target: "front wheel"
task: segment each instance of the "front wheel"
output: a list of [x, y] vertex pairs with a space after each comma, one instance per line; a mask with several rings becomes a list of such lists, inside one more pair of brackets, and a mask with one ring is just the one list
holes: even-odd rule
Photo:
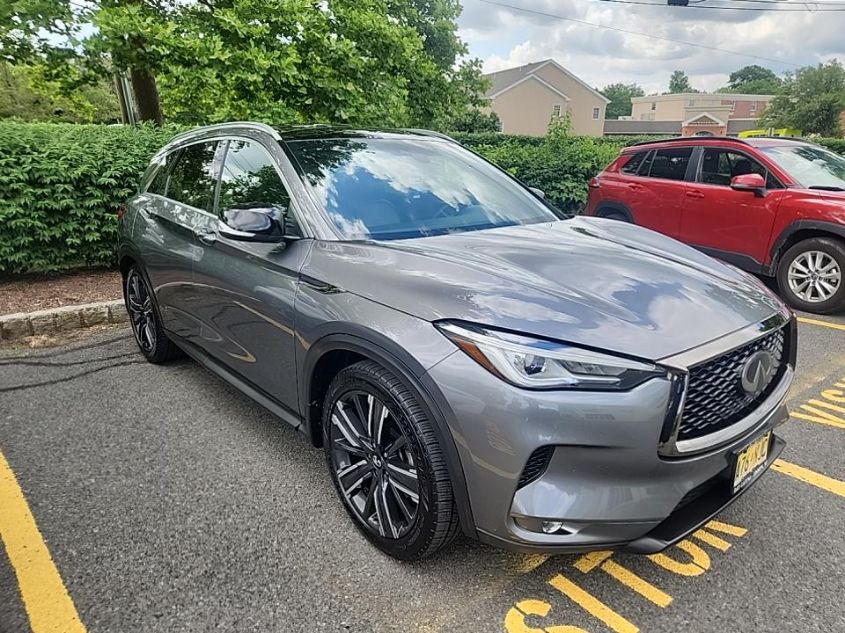
[[829, 313], [845, 308], [845, 283], [843, 283], [843, 271], [845, 271], [845, 244], [838, 240], [829, 238], [810, 238], [794, 245], [786, 251], [779, 264], [777, 274], [779, 288], [786, 301], [795, 308], [813, 313]]
[[323, 436], [325, 455], [333, 483], [347, 511], [360, 531], [379, 549], [398, 559], [413, 560], [428, 556], [451, 542], [458, 530], [458, 517], [446, 462], [429, 420], [409, 389], [390, 372], [373, 361], [362, 361], [340, 371], [329, 387], [323, 406]]

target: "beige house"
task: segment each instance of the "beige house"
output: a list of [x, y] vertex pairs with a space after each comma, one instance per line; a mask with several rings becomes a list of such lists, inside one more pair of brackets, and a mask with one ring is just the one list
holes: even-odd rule
[[600, 136], [603, 132], [606, 106], [608, 99], [553, 60], [549, 59], [485, 75], [492, 85], [485, 95], [490, 101], [490, 107], [498, 116], [502, 125], [501, 131], [505, 133], [540, 136], [546, 134], [552, 116], [564, 116], [568, 111], [571, 115], [572, 133], [582, 135]]
[[[677, 132], [683, 136], [702, 135], [734, 135], [742, 131], [757, 128], [759, 119], [773, 97], [772, 95], [755, 95], [724, 93], [680, 93], [632, 98], [632, 115], [623, 119], [632, 123], [618, 123], [617, 127], [630, 127], [630, 133], [644, 133], [650, 122], [670, 122], [677, 126]], [[638, 131], [633, 128], [642, 128], [643, 132]]]

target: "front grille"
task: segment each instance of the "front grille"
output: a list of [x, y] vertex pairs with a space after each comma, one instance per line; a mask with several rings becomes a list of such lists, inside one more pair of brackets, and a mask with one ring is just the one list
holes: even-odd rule
[[554, 450], [554, 446], [544, 446], [534, 450], [527, 461], [519, 479], [517, 488], [521, 488], [535, 480], [541, 476], [547, 467]]
[[[774, 389], [783, 373], [787, 360], [784, 356], [785, 348], [785, 328], [780, 328], [748, 344], [690, 369], [684, 409], [678, 431], [677, 440], [684, 440], [696, 438], [724, 429], [739, 421], [754, 410]], [[749, 395], [742, 387], [740, 373], [747, 360], [758, 350], [767, 350], [772, 356], [775, 363], [767, 384], [757, 396]]]

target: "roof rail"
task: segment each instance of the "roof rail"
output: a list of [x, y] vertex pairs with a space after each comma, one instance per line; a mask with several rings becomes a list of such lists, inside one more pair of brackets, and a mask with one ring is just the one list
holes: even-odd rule
[[698, 136], [676, 137], [670, 137], [658, 139], [642, 141], [635, 143], [629, 147], [663, 143], [688, 142], [691, 140], [713, 140], [722, 141], [727, 140], [741, 143], [748, 144], [745, 139], [741, 139], [737, 137], [725, 136], [717, 136]]
[[281, 136], [277, 130], [266, 123], [250, 121], [235, 121], [196, 127], [176, 135], [166, 144], [169, 146], [182, 140], [190, 137], [198, 133], [209, 131], [211, 132], [218, 131], [224, 132], [232, 128], [245, 127], [262, 131], [270, 135], [276, 140], [281, 140]]
[[443, 133], [437, 131], [418, 128], [401, 128], [405, 131], [425, 136], [430, 136], [439, 138], [453, 142], [458, 143], [455, 139]]

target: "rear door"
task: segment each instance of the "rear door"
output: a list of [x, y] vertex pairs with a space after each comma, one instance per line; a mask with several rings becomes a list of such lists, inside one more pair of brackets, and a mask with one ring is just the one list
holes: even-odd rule
[[[682, 219], [681, 240], [743, 268], [756, 272], [767, 256], [767, 248], [777, 212], [785, 190], [777, 179], [767, 168], [748, 153], [730, 147], [704, 146], [697, 157], [695, 177], [688, 190]], [[767, 189], [765, 197], [759, 197], [750, 192], [733, 190], [729, 187], [733, 176], [757, 172], [766, 180]]]
[[661, 147], [651, 152], [630, 185], [633, 191], [632, 202], [632, 211], [636, 223], [675, 238], [680, 237], [682, 212], [686, 199], [688, 184], [685, 179], [693, 177], [690, 168], [694, 147]]
[[[290, 195], [277, 161], [285, 159], [278, 142], [258, 135], [254, 138], [231, 138], [225, 142], [215, 215], [204, 217], [197, 227], [197, 235], [202, 248], [195, 264], [195, 280], [198, 289], [194, 310], [200, 321], [200, 335], [196, 342], [208, 355], [293, 412], [298, 410], [294, 353], [294, 303], [300, 271], [313, 242], [302, 237], [297, 206]], [[218, 221], [227, 210], [272, 206], [287, 212], [286, 241], [270, 243], [229, 239], [218, 233]]]
[[195, 295], [193, 284], [193, 265], [199, 255], [199, 248], [194, 237], [194, 229], [201, 218], [209, 215], [213, 202], [213, 198], [217, 145], [217, 141], [205, 141], [176, 149], [163, 157], [147, 192], [136, 200], [139, 212], [135, 230], [139, 232], [137, 241], [141, 246], [141, 254], [145, 269], [156, 296], [164, 327], [178, 335], [189, 338], [197, 332], [196, 321], [191, 317], [192, 300]]

